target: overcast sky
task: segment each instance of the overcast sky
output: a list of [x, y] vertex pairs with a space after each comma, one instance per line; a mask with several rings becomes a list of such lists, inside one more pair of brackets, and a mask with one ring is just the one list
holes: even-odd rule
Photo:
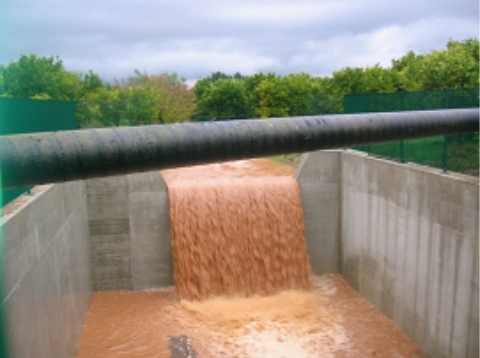
[[171, 70], [191, 81], [205, 77], [217, 70], [231, 74], [237, 71], [246, 75], [260, 71], [281, 74], [307, 72], [313, 75], [328, 75], [347, 66], [372, 66], [378, 63], [387, 67], [393, 58], [399, 58], [410, 50], [421, 52], [444, 48], [449, 39], [460, 40], [479, 36], [479, 0], [318, 0], [314, 1], [298, 0], [213, 0], [207, 1], [179, 0], [0, 0], [0, 64], [18, 60], [19, 55], [32, 53], [41, 56], [59, 55], [67, 69], [84, 73], [91, 70], [107, 80], [130, 76], [135, 69], [155, 74]]

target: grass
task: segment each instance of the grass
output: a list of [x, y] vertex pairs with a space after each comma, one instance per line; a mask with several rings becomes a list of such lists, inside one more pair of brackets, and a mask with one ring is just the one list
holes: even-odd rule
[[[469, 134], [465, 135], [450, 136], [447, 142], [447, 170], [472, 175], [478, 176], [479, 172], [479, 149], [478, 134]], [[445, 140], [443, 136], [435, 137], [409, 140], [403, 142], [403, 162], [412, 162], [423, 165], [442, 168], [444, 163]], [[400, 142], [392, 142], [354, 148], [356, 149], [368, 152], [373, 155], [376, 155], [400, 161], [401, 159], [401, 146]]]
[[302, 155], [302, 153], [291, 153], [293, 154], [280, 155], [266, 158], [273, 161], [278, 164], [283, 165], [288, 165], [294, 167], [292, 168], [296, 168], [300, 162]]
[[479, 176], [479, 145], [478, 141], [466, 141], [461, 143], [454, 142], [449, 146], [448, 155], [448, 169], [452, 171], [466, 174], [475, 176]]
[[[475, 176], [479, 176], [479, 146], [478, 133], [450, 136], [447, 142], [447, 171], [462, 173]], [[403, 148], [403, 161], [439, 168], [443, 168], [445, 147], [444, 136], [438, 136], [404, 141]], [[373, 155], [387, 158], [392, 160], [401, 161], [401, 146], [400, 142], [389, 142], [365, 146], [355, 147], [355, 149], [367, 152]], [[295, 154], [280, 155], [267, 158], [281, 165], [289, 165], [295, 168], [299, 165], [302, 153], [293, 153]]]

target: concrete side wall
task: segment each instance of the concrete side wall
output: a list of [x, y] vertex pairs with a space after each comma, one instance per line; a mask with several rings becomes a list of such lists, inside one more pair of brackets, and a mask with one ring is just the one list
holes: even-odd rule
[[394, 320], [406, 334], [419, 344], [433, 357], [479, 357], [479, 181], [475, 178], [453, 174], [445, 175], [439, 171], [410, 164], [404, 165], [371, 157], [355, 151], [323, 151], [305, 154], [296, 176], [300, 186], [305, 217], [307, 247], [313, 270], [317, 274], [340, 271], [351, 285], [387, 316]]
[[80, 181], [66, 184], [45, 186], [39, 191], [23, 199], [24, 203], [14, 212], [3, 217], [0, 222], [0, 230], [3, 230], [3, 253], [4, 289], [1, 301], [6, 313], [9, 348], [12, 357], [74, 357], [77, 343], [91, 299], [91, 289], [88, 240], [89, 234], [85, 186]]
[[377, 159], [355, 152], [343, 152], [341, 156], [341, 177], [342, 272], [348, 282], [382, 312], [395, 321], [406, 334], [419, 344], [433, 357], [479, 357], [479, 288], [478, 284], [479, 222], [479, 179], [456, 175], [444, 175], [439, 171]]
[[131, 257], [129, 237], [129, 225], [128, 198], [127, 191], [128, 187], [126, 175], [101, 179], [86, 180], [90, 235], [91, 259], [90, 266], [94, 291], [107, 290], [132, 289]]
[[300, 187], [302, 204], [305, 222], [305, 236], [308, 255], [313, 272], [317, 274], [336, 273], [340, 271], [340, 215], [340, 188], [340, 151], [320, 151], [304, 155], [295, 175], [297, 181]]
[[173, 262], [171, 250], [168, 193], [166, 183], [158, 171], [127, 176], [128, 188], [128, 204], [130, 227], [129, 233], [130, 237], [132, 270], [132, 281], [134, 290], [170, 286], [174, 284], [173, 275]]
[[94, 290], [117, 290], [121, 289], [136, 290], [173, 285], [173, 269], [170, 245], [170, 230], [168, 212], [168, 194], [166, 184], [159, 172], [144, 173], [90, 180], [86, 181], [88, 197], [89, 221], [91, 235], [90, 240], [92, 251], [91, 266]]

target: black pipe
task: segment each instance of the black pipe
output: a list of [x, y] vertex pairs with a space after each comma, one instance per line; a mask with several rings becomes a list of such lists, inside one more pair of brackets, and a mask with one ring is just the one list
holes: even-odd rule
[[210, 163], [229, 160], [335, 148], [380, 142], [475, 131], [479, 130], [479, 109], [445, 110], [337, 115], [214, 122], [189, 123], [135, 127], [110, 128], [14, 135], [0, 137], [0, 165], [4, 189], [40, 184], [142, 172], [189, 165]]

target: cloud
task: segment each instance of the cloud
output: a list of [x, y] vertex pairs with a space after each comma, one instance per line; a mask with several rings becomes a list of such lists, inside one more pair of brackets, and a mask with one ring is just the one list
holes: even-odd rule
[[[368, 32], [356, 34], [346, 34], [320, 41], [307, 41], [302, 50], [292, 58], [291, 68], [313, 67], [311, 63], [317, 63], [317, 72], [312, 71], [311, 74], [318, 75], [328, 75], [345, 67], [369, 67], [379, 64], [385, 67], [390, 66], [392, 59], [397, 59], [412, 50], [418, 53], [425, 53], [435, 49], [444, 48], [448, 40], [461, 40], [470, 37], [477, 25], [474, 21], [466, 21], [454, 18], [433, 18], [403, 25], [397, 24], [387, 26]], [[449, 29], [456, 29], [454, 33]]]
[[[255, 56], [249, 53], [237, 51], [234, 40], [226, 39], [202, 39], [198, 40], [176, 41], [168, 45], [165, 49], [158, 51], [152, 51], [151, 44], [146, 43], [134, 45], [131, 51], [121, 54], [121, 48], [111, 49], [112, 52], [116, 52], [119, 56], [100, 59], [89, 63], [90, 67], [109, 67], [103, 73], [109, 78], [119, 78], [118, 74], [133, 74], [134, 69], [151, 73], [176, 72], [184, 77], [196, 79], [216, 71], [220, 71], [228, 73], [240, 72], [245, 74], [254, 73], [260, 68], [274, 66], [276, 60], [267, 56]], [[82, 57], [77, 58], [67, 58], [64, 63], [73, 67], [81, 65]]]
[[280, 74], [305, 71], [315, 75], [327, 75], [346, 66], [372, 66], [377, 63], [388, 65], [393, 58], [398, 58], [410, 50], [423, 52], [444, 47], [449, 38], [460, 40], [470, 37], [478, 37], [478, 2], [470, 0], [423, 0], [386, 1], [360, 0], [289, 0], [202, 1], [126, 0], [88, 0], [69, 2], [62, 0], [3, 0], [0, 6], [0, 30], [3, 35], [0, 39], [0, 64], [14, 61], [22, 54], [34, 53], [40, 56], [58, 55], [69, 70], [86, 72], [90, 69], [107, 79], [124, 77], [132, 74], [134, 69], [155, 73], [170, 71], [193, 80], [207, 76], [214, 71], [250, 73], [273, 71]]

